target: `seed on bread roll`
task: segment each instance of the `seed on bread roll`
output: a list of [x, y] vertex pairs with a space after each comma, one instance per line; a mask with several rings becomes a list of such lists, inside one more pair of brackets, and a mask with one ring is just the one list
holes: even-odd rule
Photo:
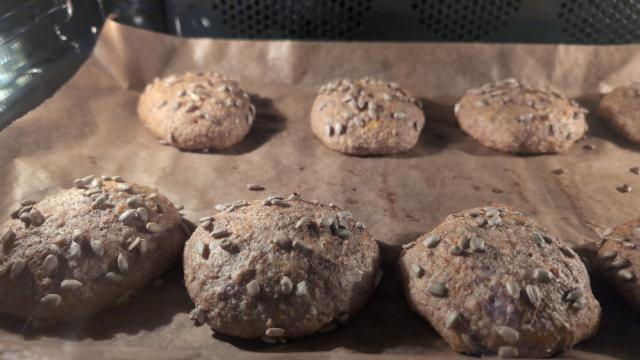
[[497, 206], [472, 209], [448, 216], [440, 225], [404, 248], [400, 258], [400, 267], [406, 295], [411, 307], [428, 320], [435, 329], [455, 351], [471, 354], [496, 354], [501, 357], [547, 357], [566, 349], [594, 334], [599, 324], [601, 308], [592, 293], [586, 268], [574, 251], [566, 244], [530, 218], [510, 208]]
[[150, 187], [126, 182], [120, 177], [88, 177], [74, 181], [74, 187], [46, 197], [39, 201], [24, 200], [11, 215], [11, 219], [0, 225], [0, 312], [40, 322], [71, 321], [89, 316], [111, 305], [123, 302], [136, 291], [145, 286], [164, 271], [179, 255], [187, 235], [180, 214], [169, 200]]
[[242, 201], [216, 207], [222, 212], [203, 219], [185, 246], [184, 257], [185, 285], [196, 306], [191, 315], [195, 321], [210, 325], [215, 331], [243, 338], [261, 338], [270, 343], [279, 339], [303, 336], [335, 328], [337, 323], [345, 321], [366, 302], [380, 278], [378, 246], [361, 223], [356, 222], [350, 212], [338, 208], [304, 200], [295, 195], [286, 199], [274, 196], [261, 201], [246, 202]]

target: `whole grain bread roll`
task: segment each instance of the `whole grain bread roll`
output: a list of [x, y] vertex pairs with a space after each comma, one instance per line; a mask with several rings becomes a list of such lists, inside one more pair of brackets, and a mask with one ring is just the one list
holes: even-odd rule
[[634, 142], [640, 143], [640, 81], [627, 86], [621, 86], [617, 87], [603, 97], [599, 105], [598, 111], [600, 116], [614, 129], [621, 135]]
[[636, 312], [640, 313], [640, 282], [638, 278], [640, 274], [640, 217], [622, 224], [610, 230], [605, 230], [602, 238], [597, 244], [597, 256], [591, 260], [596, 269], [603, 273], [613, 288], [624, 301]]
[[303, 200], [295, 194], [286, 199], [271, 196], [263, 201], [239, 201], [232, 204], [218, 206], [219, 213], [203, 219], [185, 246], [184, 257], [185, 285], [196, 306], [190, 316], [199, 323], [210, 325], [215, 331], [242, 338], [261, 338], [267, 342], [308, 335], [320, 331], [328, 331], [345, 321], [365, 303], [380, 280], [380, 259], [378, 246], [361, 223], [355, 221], [350, 213], [336, 207]]
[[592, 293], [586, 268], [574, 251], [531, 218], [507, 207], [496, 206], [471, 209], [449, 216], [434, 229], [406, 246], [400, 258], [400, 269], [407, 298], [411, 307], [429, 321], [434, 328], [455, 351], [471, 354], [496, 355], [504, 358], [525, 357], [547, 357], [566, 349], [594, 334], [599, 324], [601, 308]]
[[396, 84], [370, 78], [366, 78], [358, 80], [337, 79], [321, 87], [311, 110], [311, 127], [315, 135], [330, 149], [352, 155], [376, 155], [393, 154], [409, 150], [415, 146], [425, 123], [424, 115], [421, 109], [421, 103]]
[[150, 187], [126, 182], [120, 177], [89, 177], [75, 180], [74, 187], [46, 197], [39, 201], [24, 200], [8, 221], [0, 224], [0, 312], [42, 323], [61, 321], [71, 321], [89, 316], [111, 305], [125, 302], [129, 297], [163, 272], [180, 254], [188, 229], [183, 228], [181, 216], [169, 200]]
[[460, 126], [463, 130], [486, 147], [505, 152], [531, 154], [561, 153], [569, 149], [572, 144], [584, 136], [588, 128], [585, 119], [586, 110], [582, 108], [575, 102], [554, 90], [535, 88], [526, 83], [511, 78], [492, 84], [486, 84], [481, 87], [469, 90], [455, 106], [454, 111]]
[[146, 87], [138, 102], [138, 113], [141, 120], [150, 131], [165, 142], [183, 150], [216, 150], [228, 148], [238, 143], [249, 133], [255, 118], [255, 109], [248, 94], [240, 88], [236, 82], [223, 75], [216, 73], [188, 73], [181, 75], [172, 75], [161, 80], [156, 79]]

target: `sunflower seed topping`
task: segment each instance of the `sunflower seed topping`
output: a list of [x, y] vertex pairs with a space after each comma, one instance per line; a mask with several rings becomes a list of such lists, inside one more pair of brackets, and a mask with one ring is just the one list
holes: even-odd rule
[[124, 254], [120, 253], [117, 258], [117, 264], [118, 270], [122, 273], [127, 273], [129, 270], [129, 265], [127, 260]]
[[560, 249], [561, 253], [566, 256], [570, 258], [575, 258], [576, 255], [575, 254], [571, 249], [565, 246], [561, 246]]
[[305, 217], [301, 217], [297, 222], [296, 221], [295, 228], [298, 229], [308, 226], [310, 224], [311, 220], [308, 216], [303, 216]]
[[630, 266], [630, 261], [624, 258], [619, 258], [619, 259], [612, 261], [608, 266], [608, 267], [613, 269], [620, 268], [625, 268], [629, 266]]
[[280, 337], [284, 336], [285, 332], [285, 330], [281, 328], [267, 328], [265, 332], [265, 335], [271, 337]]
[[247, 292], [249, 296], [254, 297], [258, 295], [260, 291], [260, 284], [258, 280], [254, 279], [249, 282], [246, 286]]
[[301, 281], [296, 284], [295, 293], [296, 295], [301, 296], [307, 296], [309, 295], [308, 291], [308, 287], [306, 281]]
[[40, 303], [45, 306], [56, 307], [61, 304], [62, 298], [57, 294], [48, 294], [46, 295], [40, 299]]
[[578, 301], [582, 299], [584, 294], [584, 290], [580, 287], [576, 287], [568, 291], [565, 296], [565, 300], [569, 302], [574, 302]]
[[479, 237], [473, 237], [470, 239], [469, 246], [471, 251], [476, 252], [483, 252], [485, 248], [485, 243], [483, 239]]
[[527, 297], [532, 305], [537, 308], [542, 304], [542, 293], [540, 289], [535, 285], [526, 285], [525, 290]]
[[430, 294], [436, 297], [443, 298], [448, 296], [448, 290], [443, 282], [437, 281], [431, 281], [428, 285], [426, 289]]
[[535, 268], [533, 272], [533, 278], [538, 281], [541, 282], [546, 283], [551, 282], [555, 278], [553, 274], [549, 271], [547, 269], [541, 268]]
[[136, 208], [140, 207], [144, 205], [144, 199], [140, 196], [135, 195], [137, 196], [132, 196], [128, 198], [127, 197], [126, 203], [128, 207], [132, 208]]
[[119, 221], [125, 223], [127, 223], [134, 219], [136, 212], [134, 209], [127, 209], [129, 210], [124, 211], [118, 218]]
[[214, 238], [219, 239], [223, 238], [228, 237], [232, 234], [232, 232], [224, 228], [217, 228], [212, 231], [211, 234]]
[[517, 358], [518, 356], [518, 350], [516, 347], [510, 346], [500, 346], [498, 350], [498, 356], [501, 358]]
[[441, 240], [439, 236], [434, 234], [430, 235], [424, 240], [423, 244], [429, 248], [434, 248], [439, 244]]
[[60, 285], [61, 288], [65, 290], [73, 290], [78, 288], [82, 286], [83, 285], [80, 281], [73, 279], [66, 279], [68, 280], [63, 280]]
[[421, 266], [417, 264], [413, 264], [411, 268], [411, 272], [414, 277], [421, 278], [424, 274], [424, 270]]
[[519, 299], [521, 290], [520, 286], [514, 281], [507, 281], [505, 285], [507, 291], [509, 295], [515, 299]]
[[29, 214], [31, 225], [35, 226], [39, 226], [43, 224], [45, 220], [43, 216], [40, 211], [34, 208], [29, 212]]
[[148, 222], [145, 227], [148, 231], [152, 233], [158, 233], [162, 231], [162, 227], [157, 223], [153, 222]]
[[48, 275], [52, 273], [58, 266], [58, 259], [56, 255], [50, 254], [49, 254], [44, 260], [42, 264], [43, 269], [46, 275]]
[[262, 186], [257, 184], [247, 184], [247, 189], [251, 191], [262, 191], [266, 189]]
[[462, 316], [459, 311], [453, 310], [448, 312], [445, 323], [445, 327], [448, 329], [453, 329], [458, 326], [461, 322], [462, 318]]
[[143, 222], [147, 222], [149, 219], [149, 214], [148, 210], [144, 207], [140, 207], [136, 209], [136, 216], [139, 220]]
[[16, 236], [15, 232], [11, 229], [7, 229], [0, 238], [0, 246], [5, 246], [11, 242], [13, 242], [15, 240]]
[[77, 257], [81, 256], [82, 252], [80, 245], [76, 242], [75, 241], [71, 241], [69, 247], [69, 253], [71, 257]]
[[519, 339], [519, 332], [513, 328], [508, 326], [497, 326], [496, 330], [499, 336], [505, 341], [512, 344], [517, 343]]
[[108, 272], [105, 274], [105, 278], [111, 282], [116, 283], [122, 282], [123, 278], [120, 274], [113, 272]]
[[448, 251], [450, 255], [457, 256], [462, 255], [463, 251], [464, 251], [461, 246], [457, 245], [452, 245], [449, 249]]
[[102, 243], [98, 240], [93, 240], [91, 241], [90, 242], [90, 246], [91, 248], [93, 253], [98, 256], [101, 257], [104, 255], [104, 247]]
[[23, 260], [16, 260], [12, 265], [10, 269], [10, 278], [13, 279], [17, 278], [24, 269], [26, 266], [26, 262]]
[[634, 273], [626, 269], [622, 269], [617, 272], [617, 276], [622, 279], [625, 280], [629, 281], [634, 279]]
[[294, 240], [292, 244], [292, 247], [296, 250], [303, 252], [309, 252], [313, 250], [306, 244], [303, 241], [299, 240]]
[[293, 290], [293, 286], [294, 286], [290, 278], [286, 276], [285, 276], [281, 278], [280, 283], [280, 288], [283, 294], [290, 294]]
[[617, 252], [613, 251], [603, 251], [598, 254], [598, 257], [602, 260], [611, 260], [617, 257]]

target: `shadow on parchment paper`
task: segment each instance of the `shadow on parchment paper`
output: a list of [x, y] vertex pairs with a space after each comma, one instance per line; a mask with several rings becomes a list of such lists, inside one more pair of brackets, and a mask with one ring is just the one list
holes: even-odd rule
[[176, 265], [162, 275], [163, 285], [158, 287], [147, 287], [132, 297], [129, 303], [107, 309], [86, 319], [72, 323], [62, 323], [43, 328], [25, 327], [25, 320], [4, 316], [0, 317], [0, 328], [11, 333], [23, 335], [25, 340], [38, 340], [43, 337], [50, 337], [73, 341], [80, 341], [85, 339], [100, 340], [112, 339], [118, 334], [125, 334], [132, 335], [144, 331], [151, 331], [159, 327], [171, 323], [175, 315], [181, 313], [187, 313], [194, 307], [181, 281], [183, 279], [181, 267]]
[[255, 94], [250, 94], [251, 102], [256, 106], [256, 114], [254, 123], [248, 135], [238, 144], [228, 149], [215, 151], [212, 153], [226, 155], [239, 155], [251, 152], [258, 148], [279, 132], [285, 130], [286, 126], [286, 119], [280, 111], [275, 106], [272, 99], [261, 97]]

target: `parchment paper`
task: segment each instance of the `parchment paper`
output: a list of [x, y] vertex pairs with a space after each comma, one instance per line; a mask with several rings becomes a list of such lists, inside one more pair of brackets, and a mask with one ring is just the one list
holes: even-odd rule
[[[307, 198], [337, 203], [351, 210], [383, 245], [387, 275], [369, 303], [354, 319], [332, 333], [316, 335], [275, 346], [214, 335], [208, 327], [195, 327], [187, 316], [193, 305], [180, 282], [180, 265], [166, 274], [164, 286], [143, 290], [130, 304], [111, 309], [83, 322], [44, 330], [24, 330], [22, 321], [0, 317], [0, 348], [5, 356], [92, 359], [225, 359], [236, 358], [259, 359], [383, 359], [464, 358], [450, 350], [429, 325], [407, 308], [393, 266], [399, 244], [415, 239], [450, 213], [495, 202], [510, 204], [532, 215], [576, 247], [595, 237], [594, 229], [614, 225], [639, 215], [640, 178], [628, 172], [630, 167], [640, 165], [640, 147], [617, 136], [594, 115], [589, 115], [590, 139], [575, 145], [566, 155], [517, 157], [484, 148], [457, 128], [451, 106], [470, 87], [507, 77], [516, 77], [537, 85], [551, 84], [593, 110], [601, 92], [640, 77], [640, 46], [585, 46], [259, 41], [185, 40], [107, 22], [92, 56], [54, 97], [0, 133], [0, 215], [4, 220], [19, 200], [40, 197], [71, 185], [72, 179], [92, 173], [124, 176], [128, 180], [156, 186], [176, 203], [185, 205], [185, 216], [193, 220], [210, 213], [214, 204], [241, 199], [252, 199], [298, 191]], [[232, 150], [210, 154], [183, 152], [161, 144], [139, 123], [134, 109], [141, 89], [156, 76], [204, 70], [221, 72], [235, 78], [252, 94], [258, 109], [256, 124], [247, 138]], [[372, 76], [395, 81], [423, 100], [428, 123], [416, 148], [406, 154], [384, 157], [352, 157], [329, 151], [310, 132], [308, 114], [317, 88], [333, 78]], [[640, 321], [596, 278], [595, 289], [605, 311], [600, 334], [558, 357], [579, 359], [640, 358]], [[247, 191], [246, 183], [259, 183], [267, 188], [261, 193]], [[615, 189], [626, 182], [634, 189], [625, 195]], [[583, 149], [584, 143], [594, 144], [594, 152]], [[559, 167], [567, 171], [560, 176], [551, 172]]]

